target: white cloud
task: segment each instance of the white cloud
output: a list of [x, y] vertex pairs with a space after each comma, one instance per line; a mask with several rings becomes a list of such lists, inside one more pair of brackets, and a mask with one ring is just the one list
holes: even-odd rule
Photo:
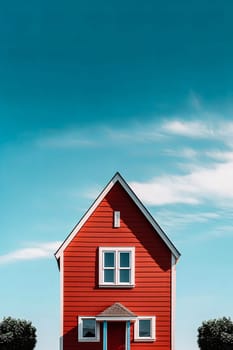
[[[167, 118], [160, 116], [159, 120], [165, 120], [159, 124], [157, 121], [158, 120], [155, 116], [154, 120], [135, 123], [128, 125], [124, 128], [121, 129], [117, 128], [114, 129], [109, 127], [102, 129], [102, 136], [114, 142], [125, 142], [132, 141], [140, 143], [145, 142], [154, 142], [167, 140], [169, 136], [185, 137], [195, 139], [218, 140], [233, 146], [233, 122], [225, 120], [222, 115], [216, 114], [202, 110], [190, 113], [182, 113], [180, 117], [174, 116]], [[200, 107], [200, 103], [197, 97], [194, 95], [194, 103]], [[186, 120], [188, 115], [191, 120]]]
[[165, 150], [164, 153], [169, 156], [176, 157], [186, 158], [188, 159], [195, 158], [200, 154], [197, 151], [191, 148], [184, 148], [179, 150], [169, 149]]
[[221, 151], [215, 150], [217, 151], [207, 151], [205, 154], [209, 157], [215, 160], [219, 161], [223, 161], [223, 162], [227, 160], [227, 161], [229, 160], [233, 161], [233, 152], [229, 151]]
[[[161, 130], [166, 133], [175, 136], [180, 136], [198, 139], [216, 140], [224, 143], [233, 148], [233, 122], [225, 120], [221, 115], [216, 115], [206, 112], [202, 112], [202, 113], [192, 116], [192, 120], [188, 121], [177, 118], [164, 122], [161, 126]], [[201, 121], [205, 119], [207, 121]]]
[[146, 182], [131, 182], [131, 186], [141, 199], [146, 203], [150, 205], [159, 205], [179, 203], [196, 204], [210, 200], [216, 205], [220, 205], [233, 206], [233, 161], [227, 161], [224, 163], [217, 163], [209, 167], [197, 167], [191, 172], [185, 175], [174, 175], [158, 177]]
[[32, 260], [46, 258], [51, 258], [61, 244], [63, 242], [57, 241], [54, 242], [36, 243], [35, 243], [33, 247], [27, 247], [20, 249], [14, 251], [0, 256], [0, 265], [26, 260]]
[[162, 129], [166, 132], [170, 133], [171, 134], [189, 137], [202, 138], [206, 138], [213, 137], [215, 133], [213, 128], [209, 125], [200, 121], [187, 121], [177, 120], [173, 120], [171, 121], [166, 122], [162, 125]]
[[[121, 127], [114, 127], [111, 125], [94, 125], [87, 127], [80, 128], [75, 126], [62, 130], [47, 130], [44, 135], [40, 135], [36, 140], [36, 145], [42, 148], [61, 149], [67, 149], [87, 147], [95, 147], [99, 145], [109, 145], [109, 143], [114, 145], [142, 143], [156, 143], [169, 140], [170, 136], [197, 139], [218, 140], [233, 147], [233, 122], [227, 121], [220, 115], [202, 110], [197, 110], [191, 113], [182, 113], [179, 118], [175, 115], [164, 118], [160, 116], [155, 117], [149, 121], [147, 119], [125, 124], [121, 124]], [[192, 97], [194, 105], [199, 105], [199, 101], [195, 94]], [[187, 115], [191, 119], [187, 121]]]
[[[195, 191], [194, 190], [191, 183], [190, 185], [182, 176], [163, 176], [165, 177], [156, 178], [149, 182], [139, 183], [141, 182], [131, 182], [130, 184], [133, 189], [142, 200], [145, 203], [151, 205], [161, 205], [177, 203], [196, 204], [200, 201], [191, 193]], [[186, 194], [184, 197], [184, 192]]]
[[71, 129], [55, 132], [57, 131], [47, 132], [46, 136], [40, 137], [36, 140], [36, 144], [40, 147], [44, 148], [48, 148], [69, 149], [83, 147], [91, 147], [95, 145], [95, 142], [90, 138], [84, 135], [83, 134], [83, 130], [79, 130], [74, 128], [75, 129]]

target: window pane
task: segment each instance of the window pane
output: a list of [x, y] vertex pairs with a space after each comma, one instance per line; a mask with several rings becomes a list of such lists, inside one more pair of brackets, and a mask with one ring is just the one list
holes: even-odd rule
[[104, 282], [111, 282], [113, 283], [115, 279], [114, 277], [115, 274], [113, 269], [107, 269], [105, 270], [104, 271]]
[[144, 319], [139, 320], [139, 337], [151, 337], [151, 320], [149, 319]]
[[120, 267], [130, 267], [130, 253], [128, 252], [121, 252], [120, 255]]
[[89, 337], [87, 338], [95, 337], [95, 331], [96, 323], [95, 319], [83, 319], [83, 337]]
[[120, 270], [120, 283], [125, 283], [123, 282], [129, 283], [130, 281], [130, 270], [126, 269], [122, 270]]
[[104, 267], [113, 267], [115, 266], [114, 259], [114, 252], [105, 252], [104, 255]]

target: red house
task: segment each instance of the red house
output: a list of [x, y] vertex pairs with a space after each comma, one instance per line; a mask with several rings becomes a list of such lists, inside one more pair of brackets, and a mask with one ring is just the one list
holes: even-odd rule
[[175, 265], [180, 255], [178, 251], [132, 190], [118, 172], [108, 184], [55, 254], [60, 269], [61, 319], [61, 327], [60, 350], [145, 350], [149, 349], [162, 350], [174, 350], [175, 294]]

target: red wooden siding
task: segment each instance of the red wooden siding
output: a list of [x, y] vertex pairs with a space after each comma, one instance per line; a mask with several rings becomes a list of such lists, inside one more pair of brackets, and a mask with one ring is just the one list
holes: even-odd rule
[[[138, 316], [156, 316], [156, 342], [148, 343], [139, 343], [133, 342], [133, 330], [131, 325], [131, 350], [141, 349], [171, 350], [171, 252], [154, 230], [121, 185], [117, 182], [64, 251], [64, 350], [95, 350], [102, 350], [102, 329], [100, 330], [101, 342], [92, 343], [81, 343], [77, 341], [77, 316], [95, 316], [115, 302], [119, 302], [128, 308]], [[135, 288], [98, 288], [98, 250], [99, 246], [135, 246]], [[113, 228], [113, 210], [120, 211], [121, 219], [121, 228]]]

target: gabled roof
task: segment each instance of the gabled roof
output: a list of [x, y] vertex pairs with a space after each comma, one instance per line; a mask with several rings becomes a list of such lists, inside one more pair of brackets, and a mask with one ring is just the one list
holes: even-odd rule
[[59, 260], [62, 253], [73, 239], [100, 203], [118, 181], [124, 189], [128, 194], [155, 230], [170, 250], [173, 255], [177, 260], [181, 254], [179, 252], [158, 224], [133, 191], [120, 174], [121, 173], [117, 172], [100, 194], [89, 209], [84, 215], [79, 222], [74, 228], [70, 234], [67, 238], [62, 244], [55, 254], [56, 259]]
[[102, 317], [102, 318], [109, 317], [137, 317], [137, 315], [136, 315], [120, 303], [114, 303], [96, 316], [99, 318]]
[[106, 320], [110, 321], [119, 320], [125, 320], [132, 321], [136, 319], [137, 315], [136, 315], [120, 303], [114, 303], [114, 304], [107, 308], [102, 312], [97, 315], [96, 318], [97, 321], [102, 321]]

